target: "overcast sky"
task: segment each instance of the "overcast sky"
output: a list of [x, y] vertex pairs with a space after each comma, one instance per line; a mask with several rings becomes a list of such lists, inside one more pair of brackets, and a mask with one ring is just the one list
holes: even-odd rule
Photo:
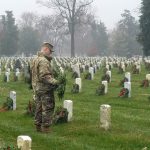
[[[132, 15], [138, 19], [139, 13], [139, 9], [141, 5], [141, 1], [143, 0], [95, 0], [95, 1], [93, 4], [93, 12], [95, 12], [98, 19], [102, 19], [100, 20], [105, 23], [105, 24], [108, 29], [112, 29], [119, 20], [121, 18], [120, 14], [123, 13], [124, 10], [127, 9], [131, 11]], [[47, 8], [40, 5], [36, 3], [36, 0], [0, 0], [0, 15], [4, 14], [5, 10], [12, 10], [14, 15], [17, 20], [23, 12], [36, 12], [37, 14], [41, 14], [52, 13]]]

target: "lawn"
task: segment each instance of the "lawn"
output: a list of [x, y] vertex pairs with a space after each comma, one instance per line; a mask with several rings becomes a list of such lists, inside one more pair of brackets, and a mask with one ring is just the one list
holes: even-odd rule
[[[132, 89], [131, 98], [119, 98], [118, 95], [121, 89], [119, 85], [120, 81], [124, 78], [124, 74], [117, 74], [117, 68], [112, 68], [112, 81], [108, 87], [108, 94], [101, 96], [97, 96], [95, 92], [101, 80], [103, 73], [103, 68], [97, 71], [94, 77], [94, 80], [84, 80], [84, 74], [82, 74], [82, 92], [77, 94], [72, 94], [71, 89], [75, 79], [72, 79], [72, 73], [68, 71], [66, 72], [67, 76], [67, 82], [66, 91], [65, 95], [64, 100], [73, 100], [73, 120], [69, 123], [58, 125], [52, 125], [50, 134], [37, 133], [33, 124], [34, 118], [30, 117], [25, 114], [28, 101], [32, 99], [32, 91], [28, 89], [28, 84], [25, 84], [24, 81], [19, 81], [15, 82], [11, 81], [8, 83], [3, 82], [3, 75], [1, 75], [0, 79], [0, 105], [2, 105], [11, 90], [15, 90], [17, 94], [17, 110], [15, 111], [0, 112], [0, 145], [16, 145], [17, 136], [22, 135], [29, 135], [32, 139], [32, 150], [140, 150], [145, 147], [150, 148], [150, 101], [147, 99], [150, 94], [150, 88], [141, 88], [140, 83], [145, 77], [147, 72], [142, 66], [142, 72], [139, 74], [131, 74]], [[101, 104], [107, 104], [111, 105], [112, 111], [111, 117], [112, 123], [111, 130], [105, 131], [99, 127], [100, 114], [99, 110]], [[59, 101], [56, 95], [56, 105], [58, 106], [63, 105], [63, 101]], [[132, 71], [129, 67], [126, 71]]]

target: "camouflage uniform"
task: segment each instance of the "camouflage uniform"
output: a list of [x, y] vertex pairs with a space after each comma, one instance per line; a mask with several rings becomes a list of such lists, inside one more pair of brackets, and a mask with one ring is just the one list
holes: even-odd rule
[[57, 85], [58, 81], [53, 78], [53, 75], [51, 70], [51, 66], [50, 64], [51, 58], [49, 58], [45, 56], [41, 53], [39, 53], [37, 57], [33, 60], [31, 64], [32, 78], [32, 85], [35, 96], [36, 111], [35, 112], [35, 125], [39, 126], [48, 127], [50, 126], [53, 112], [54, 110], [55, 105], [54, 92], [54, 87]]

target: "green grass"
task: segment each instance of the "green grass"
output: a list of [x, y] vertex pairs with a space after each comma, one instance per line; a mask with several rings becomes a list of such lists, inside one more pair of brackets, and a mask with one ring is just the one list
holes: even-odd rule
[[[103, 74], [102, 69], [96, 73], [93, 81], [85, 80], [82, 73], [82, 92], [78, 94], [71, 94], [72, 85], [74, 81], [71, 77], [71, 73], [67, 71], [67, 84], [66, 91], [64, 99], [68, 99], [73, 101], [73, 121], [66, 124], [51, 126], [52, 132], [48, 134], [37, 133], [33, 124], [34, 118], [25, 115], [27, 105], [29, 100], [32, 99], [32, 91], [28, 89], [28, 85], [22, 81], [5, 83], [2, 80], [2, 76], [1, 74], [0, 89], [0, 105], [2, 105], [8, 95], [10, 90], [15, 90], [17, 93], [17, 111], [0, 112], [0, 144], [7, 144], [16, 145], [17, 136], [22, 135], [29, 135], [32, 139], [32, 150], [100, 150], [140, 150], [144, 147], [148, 147], [150, 150], [150, 101], [148, 100], [149, 88], [140, 88], [140, 82], [144, 79], [147, 72], [143, 67], [140, 75], [131, 75], [132, 87], [132, 97], [127, 99], [118, 97], [121, 87], [119, 87], [119, 83], [122, 78], [123, 80], [124, 74], [117, 74], [117, 69], [113, 67], [112, 74], [112, 81], [108, 87], [108, 94], [101, 96], [96, 96], [95, 93], [96, 88], [97, 88]], [[112, 125], [110, 131], [105, 131], [99, 127], [99, 109], [101, 104], [108, 104], [112, 106]], [[56, 106], [63, 105], [63, 102], [58, 100], [56, 96]], [[130, 71], [130, 68], [127, 70]]]

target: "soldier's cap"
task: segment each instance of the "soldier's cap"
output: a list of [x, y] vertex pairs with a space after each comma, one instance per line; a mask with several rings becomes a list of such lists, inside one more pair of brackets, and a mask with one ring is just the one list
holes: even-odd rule
[[53, 48], [54, 46], [48, 42], [44, 42], [42, 45], [42, 47], [48, 47], [51, 52], [54, 52]]

